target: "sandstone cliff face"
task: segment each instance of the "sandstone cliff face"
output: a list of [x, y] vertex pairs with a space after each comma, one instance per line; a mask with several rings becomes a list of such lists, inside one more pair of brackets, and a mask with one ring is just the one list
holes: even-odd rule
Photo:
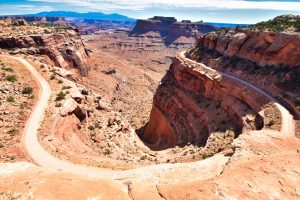
[[0, 16], [0, 20], [3, 20], [7, 22], [13, 23], [19, 20], [23, 20], [27, 22], [33, 22], [50, 23], [65, 23], [65, 18], [61, 17], [46, 17], [28, 16]]
[[250, 82], [266, 90], [276, 98], [296, 116], [300, 116], [300, 110], [296, 108], [295, 99], [300, 96], [300, 34], [295, 32], [290, 33], [276, 32], [257, 32], [246, 29], [222, 31], [209, 33], [198, 39], [196, 47], [188, 52], [188, 56], [210, 66], [222, 71], [225, 71]]
[[157, 33], [159, 36], [152, 34], [152, 37], [160, 37], [164, 38], [166, 44], [171, 44], [179, 38], [181, 37], [192, 38], [196, 37], [208, 32], [217, 30], [218, 28], [211, 25], [207, 25], [201, 22], [193, 22], [186, 20], [179, 22], [173, 17], [156, 17], [146, 20], [137, 20], [136, 26], [131, 33], [133, 35], [141, 35], [141, 36], [145, 35], [149, 37], [149, 33]]
[[198, 48], [204, 48], [214, 50], [222, 55], [230, 57], [235, 56], [239, 58], [244, 59], [256, 64], [260, 67], [268, 67], [272, 66], [276, 67], [285, 66], [293, 68], [300, 67], [300, 61], [299, 57], [300, 47], [300, 34], [296, 33], [292, 34], [268, 32], [237, 31], [228, 31], [230, 32], [210, 33], [205, 35], [198, 40]]
[[177, 56], [158, 88], [153, 101], [153, 106], [150, 118], [143, 135], [141, 136], [143, 140], [155, 149], [163, 149], [177, 145], [182, 146], [192, 143], [199, 145], [205, 145], [206, 141], [210, 134], [217, 132], [223, 132], [227, 130], [234, 130], [236, 136], [246, 130], [261, 129], [264, 125], [264, 115], [263, 106], [270, 102], [267, 98], [249, 87], [235, 80], [223, 76], [216, 71], [210, 70], [201, 65], [196, 65], [188, 62], [179, 56]]
[[0, 48], [10, 51], [10, 53], [16, 53], [37, 54], [46, 55], [58, 66], [64, 68], [77, 68], [82, 76], [86, 76], [88, 72], [88, 68], [86, 59], [88, 56], [87, 52], [85, 51], [85, 47], [78, 33], [71, 29], [60, 33], [55, 33], [40, 35], [34, 35], [15, 37], [0, 37]]

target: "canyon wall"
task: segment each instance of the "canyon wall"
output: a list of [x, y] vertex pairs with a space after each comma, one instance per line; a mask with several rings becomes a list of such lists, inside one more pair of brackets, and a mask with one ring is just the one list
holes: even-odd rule
[[164, 38], [165, 42], [169, 45], [181, 37], [192, 38], [196, 37], [208, 32], [217, 30], [218, 28], [214, 26], [205, 24], [201, 21], [202, 22], [192, 22], [188, 20], [184, 20], [179, 23], [176, 18], [172, 17], [160, 17], [156, 16], [147, 20], [137, 20], [136, 26], [131, 33], [131, 35], [138, 36], [142, 36], [144, 35], [150, 37], [160, 37]]
[[197, 41], [196, 49], [189, 49], [188, 56], [212, 67], [222, 71], [228, 72], [236, 76], [253, 83], [271, 94], [293, 113], [296, 117], [300, 118], [300, 107], [298, 107], [297, 100], [300, 96], [300, 34], [296, 32], [262, 32], [252, 31], [246, 28], [241, 29], [225, 30], [209, 33], [201, 37]]
[[48, 23], [66, 23], [65, 20], [65, 18], [61, 17], [46, 17], [28, 16], [0, 16], [0, 20], [3, 20], [7, 22], [13, 24], [11, 23], [18, 22], [20, 20], [22, 20], [27, 22], [31, 22]]
[[65, 31], [58, 33], [54, 33], [38, 35], [32, 35], [5, 37], [0, 37], [0, 48], [8, 51], [12, 54], [22, 53], [29, 54], [37, 54], [46, 55], [58, 66], [64, 68], [77, 68], [82, 76], [86, 76], [88, 72], [88, 67], [86, 59], [88, 55], [85, 49], [85, 46], [80, 36], [77, 32], [72, 29], [65, 29]]
[[238, 58], [246, 60], [261, 67], [282, 67], [284, 66], [292, 68], [300, 68], [300, 61], [299, 57], [300, 47], [300, 33], [283, 33], [265, 32], [243, 31], [222, 31], [220, 32], [213, 32], [205, 35], [199, 38], [197, 46], [202, 49], [208, 49], [213, 50], [225, 56], [231, 57], [235, 56]]
[[199, 63], [195, 63], [186, 59], [182, 56], [178, 55], [174, 60], [170, 68], [163, 79], [155, 94], [150, 119], [141, 138], [151, 147], [158, 150], [178, 145], [183, 146], [191, 143], [203, 146], [210, 134], [218, 132], [224, 132], [228, 130], [233, 130], [236, 136], [246, 130], [254, 130], [264, 128], [264, 106], [270, 103], [267, 98], [250, 87], [234, 79], [229, 78]]

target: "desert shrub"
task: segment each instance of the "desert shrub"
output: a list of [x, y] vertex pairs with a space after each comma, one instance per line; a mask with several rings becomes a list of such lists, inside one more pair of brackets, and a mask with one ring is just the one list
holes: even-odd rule
[[269, 127], [273, 126], [275, 123], [275, 121], [274, 120], [270, 120], [268, 124], [266, 125]]
[[2, 67], [1, 70], [9, 72], [14, 72], [14, 70], [12, 68], [8, 67]]
[[56, 101], [60, 101], [64, 99], [65, 99], [66, 94], [65, 93], [61, 91], [61, 92], [57, 94]]
[[50, 80], [54, 80], [55, 79], [55, 75], [53, 73], [50, 77]]
[[7, 81], [12, 82], [16, 82], [17, 81], [17, 77], [14, 75], [7, 75], [6, 78]]
[[24, 109], [28, 107], [26, 103], [21, 103], [20, 105], [20, 109]]
[[18, 131], [17, 129], [13, 128], [14, 129], [10, 129], [7, 133], [12, 136], [16, 135]]
[[22, 93], [23, 94], [32, 94], [33, 90], [33, 88], [29, 86], [27, 86], [23, 88]]
[[108, 155], [112, 153], [110, 149], [109, 148], [105, 148], [103, 153], [106, 155]]
[[91, 125], [87, 128], [90, 130], [94, 130], [95, 128], [95, 127]]
[[14, 102], [14, 97], [10, 96], [9, 96], [6, 98], [7, 102]]
[[69, 86], [64, 86], [63, 85], [62, 90], [71, 89], [73, 87]]
[[145, 155], [144, 155], [140, 157], [140, 160], [144, 160], [148, 157]]

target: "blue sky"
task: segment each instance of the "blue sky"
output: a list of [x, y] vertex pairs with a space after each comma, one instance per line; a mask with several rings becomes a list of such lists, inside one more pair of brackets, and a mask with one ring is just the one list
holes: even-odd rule
[[3, 15], [24, 14], [35, 13], [43, 11], [60, 11], [95, 12], [100, 11], [106, 13], [117, 13], [136, 18], [148, 18], [155, 15], [174, 16], [180, 19], [190, 19], [194, 21], [204, 20], [210, 22], [241, 23], [255, 23], [261, 21], [270, 19], [277, 15], [286, 14], [300, 14], [300, 0], [217, 0], [129, 0], [48, 0], [0, 0], [0, 14]]

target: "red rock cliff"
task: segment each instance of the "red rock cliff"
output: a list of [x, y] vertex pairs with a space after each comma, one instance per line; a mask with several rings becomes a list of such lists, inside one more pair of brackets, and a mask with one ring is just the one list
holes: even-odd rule
[[[247, 129], [260, 129], [264, 126], [262, 107], [270, 101], [265, 97], [251, 88], [235, 80], [225, 77], [213, 70], [211, 70], [200, 64], [191, 63], [178, 55], [174, 60], [170, 68], [160, 84], [154, 97], [150, 119], [142, 136], [143, 140], [155, 149], [163, 149], [177, 145], [182, 146], [191, 143], [199, 145], [205, 145], [207, 139], [210, 134], [214, 132], [225, 131], [229, 129], [233, 129], [236, 135]], [[234, 123], [231, 128], [230, 123]]]
[[277, 99], [291, 111], [296, 117], [300, 118], [300, 111], [295, 99], [300, 97], [300, 32], [264, 32], [252, 31], [246, 28], [238, 29], [226, 31], [220, 31], [209, 33], [201, 37], [197, 41], [196, 48], [189, 50], [188, 56], [221, 71], [227, 72], [250, 82], [262, 88]]
[[58, 66], [64, 68], [71, 68], [73, 67], [78, 69], [81, 75], [85, 76], [88, 72], [88, 68], [86, 59], [88, 56], [87, 52], [85, 51], [85, 47], [79, 34], [75, 31], [71, 29], [68, 29], [64, 32], [58, 33], [54, 33], [39, 35], [20, 36], [20, 37], [15, 36], [11, 37], [0, 37], [0, 48], [10, 51], [11, 53], [15, 53], [38, 54], [46, 55]]

